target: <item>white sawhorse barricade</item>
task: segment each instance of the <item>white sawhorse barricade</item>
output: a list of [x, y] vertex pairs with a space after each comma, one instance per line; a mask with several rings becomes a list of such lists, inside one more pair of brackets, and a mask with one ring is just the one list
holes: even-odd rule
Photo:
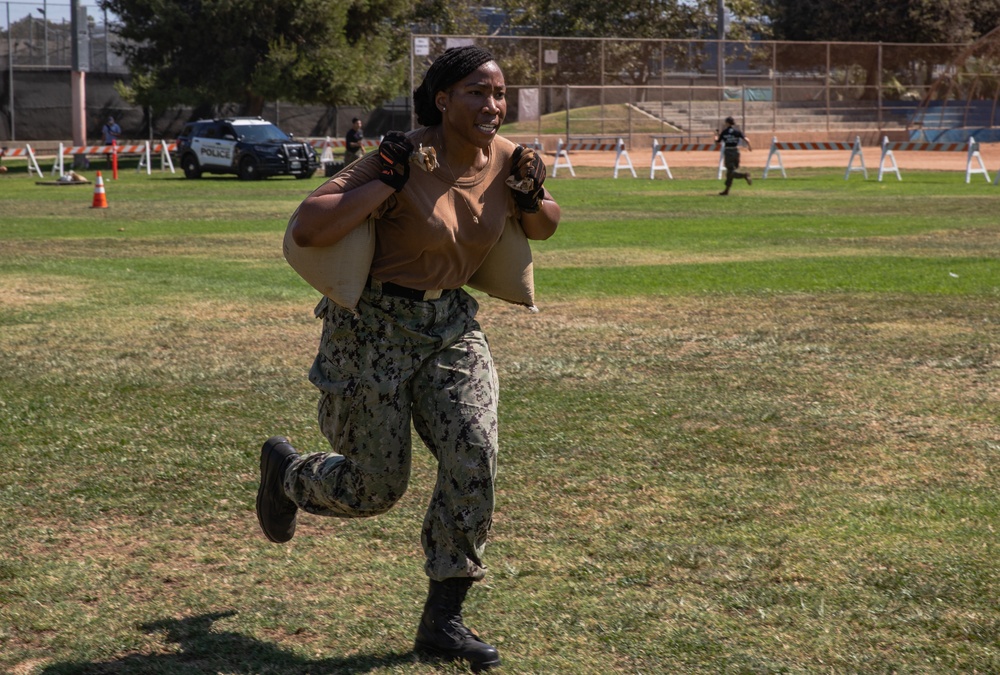
[[[946, 152], [967, 151], [967, 158], [965, 180], [966, 184], [970, 183], [972, 174], [979, 174], [984, 175], [986, 182], [990, 181], [989, 175], [983, 161], [980, 151], [979, 143], [972, 137], [965, 143], [921, 142], [891, 142], [884, 136], [882, 144], [882, 155], [879, 168], [878, 181], [881, 182], [884, 172], [894, 172], [898, 180], [902, 180], [894, 155], [894, 151], [931, 151]], [[974, 160], [978, 164], [978, 168], [973, 167]], [[1000, 181], [1000, 172], [996, 180]]]
[[[151, 145], [149, 141], [137, 144], [81, 146], [68, 147], [60, 142], [58, 155], [53, 165], [51, 173], [62, 177], [65, 173], [67, 156], [83, 155], [87, 156], [116, 154], [120, 155], [140, 155], [140, 161], [136, 171], [146, 168], [147, 174], [151, 173]], [[156, 145], [161, 161], [161, 171], [168, 166], [172, 174], [175, 170], [170, 155], [170, 150], [176, 146], [162, 141]]]
[[722, 179], [724, 172], [724, 146], [718, 143], [681, 143], [659, 144], [658, 140], [653, 138], [652, 158], [650, 168], [650, 179], [654, 179], [656, 171], [665, 171], [669, 179], [674, 179], [663, 152], [682, 152], [719, 151], [718, 179]]
[[[851, 150], [851, 155], [845, 173], [844, 179], [848, 180], [852, 172], [861, 171], [867, 181], [868, 176], [864, 160], [860, 137], [858, 136], [853, 143], [847, 142], [779, 142], [776, 137], [773, 138], [767, 162], [763, 174], [763, 178], [767, 178], [768, 173], [771, 168], [780, 168], [783, 177], [787, 178], [781, 156], [781, 150]], [[772, 158], [777, 158], [778, 163], [776, 167], [772, 166]], [[860, 166], [854, 166], [855, 157], [860, 160]]]
[[[307, 140], [311, 147], [320, 154], [319, 163], [325, 169], [336, 163], [333, 153], [333, 148], [345, 148], [346, 144], [346, 139], [342, 138], [334, 139], [328, 136], [324, 138], [312, 138]], [[381, 140], [367, 139], [362, 139], [361, 146], [365, 152], [373, 148], [378, 148]]]
[[571, 175], [575, 177], [575, 172], [568, 154], [574, 151], [615, 151], [616, 155], [613, 178], [617, 178], [620, 169], [627, 168], [631, 173], [633, 177], [638, 177], [625, 147], [624, 139], [620, 138], [613, 142], [606, 142], [599, 138], [590, 140], [571, 140], [565, 143], [561, 138], [558, 142], [552, 176], [556, 178], [559, 167], [569, 168]]
[[139, 163], [136, 168], [136, 172], [146, 169], [147, 176], [151, 174], [152, 160], [152, 153], [158, 154], [160, 159], [160, 170], [163, 171], [168, 166], [171, 173], [176, 173], [171, 156], [171, 152], [176, 151], [176, 143], [168, 143], [162, 140], [152, 146], [147, 141], [145, 151], [141, 155]]
[[44, 177], [33, 151], [30, 145], [25, 145], [25, 148], [3, 148], [1, 157], [5, 159], [26, 159], [29, 176], [36, 173], [40, 179]]

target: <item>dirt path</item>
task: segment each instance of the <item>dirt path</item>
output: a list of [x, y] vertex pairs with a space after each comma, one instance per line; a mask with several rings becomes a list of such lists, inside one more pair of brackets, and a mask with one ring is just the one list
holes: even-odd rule
[[[950, 152], [893, 151], [895, 161], [902, 175], [908, 170], [966, 171], [968, 159], [967, 150]], [[781, 164], [787, 169], [810, 167], [833, 167], [846, 169], [851, 157], [851, 151], [815, 151], [781, 150]], [[702, 152], [665, 153], [666, 160], [671, 169], [686, 167], [716, 167], [720, 158], [716, 151]], [[573, 166], [607, 167], [613, 169], [615, 162], [615, 152], [578, 152], [571, 155]], [[742, 150], [741, 165], [761, 173], [767, 164], [770, 147], [757, 147], [752, 151]], [[980, 151], [984, 164], [992, 180], [1000, 169], [1000, 144], [983, 144]], [[652, 155], [651, 151], [636, 151], [628, 153], [639, 176], [648, 176]], [[862, 148], [866, 168], [877, 173], [881, 157], [881, 149], [875, 145]], [[773, 158], [769, 174], [778, 171], [778, 159]], [[556, 158], [549, 153], [546, 157], [550, 170]], [[978, 170], [979, 164], [973, 159], [972, 167]], [[853, 166], [860, 166], [856, 159]]]

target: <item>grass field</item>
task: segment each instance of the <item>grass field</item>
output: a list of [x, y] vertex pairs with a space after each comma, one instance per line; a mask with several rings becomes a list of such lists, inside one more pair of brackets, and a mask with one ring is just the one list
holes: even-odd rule
[[[1000, 228], [997, 187], [964, 183], [958, 173], [909, 172], [901, 184], [842, 179], [842, 169], [797, 170], [794, 178], [740, 184], [723, 200], [711, 169], [689, 170], [676, 180], [609, 179], [606, 169], [548, 181], [565, 214], [558, 234], [535, 248], [538, 315], [483, 296], [481, 320], [491, 339], [501, 378], [501, 462], [495, 531], [486, 554], [491, 573], [470, 595], [466, 620], [501, 650], [507, 673], [1000, 673]], [[128, 169], [106, 186], [109, 209], [91, 209], [92, 187], [40, 187], [22, 173], [0, 178], [0, 672], [18, 675], [462, 673], [461, 666], [419, 663], [409, 651], [426, 587], [418, 533], [434, 472], [429, 454], [418, 449], [410, 491], [393, 511], [375, 519], [346, 521], [304, 516], [291, 544], [272, 545], [259, 533], [253, 510], [259, 446], [267, 436], [283, 432], [306, 452], [325, 449], [315, 423], [316, 393], [306, 379], [320, 329], [311, 312], [318, 296], [281, 260], [280, 243], [287, 215], [321, 179], [242, 182], [230, 177], [189, 181], [166, 172], [145, 176]]]
[[606, 135], [615, 136], [633, 133], [663, 134], [680, 133], [681, 129], [623, 104], [607, 104], [603, 106], [587, 106], [574, 108], [568, 113], [564, 111], [544, 114], [536, 121], [513, 123], [504, 126], [504, 133], [512, 135], [519, 134], [531, 134], [566, 135], [569, 128], [569, 135]]

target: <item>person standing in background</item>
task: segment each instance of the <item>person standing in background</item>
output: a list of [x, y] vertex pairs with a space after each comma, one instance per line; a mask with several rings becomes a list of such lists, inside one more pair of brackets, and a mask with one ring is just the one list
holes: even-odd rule
[[[116, 143], [121, 134], [121, 128], [116, 122], [113, 116], [109, 116], [101, 131], [103, 146], [109, 146]], [[110, 164], [111, 160], [111, 153], [105, 153], [105, 160]]]
[[352, 119], [352, 127], [346, 132], [344, 160], [345, 165], [350, 164], [364, 154], [362, 143], [363, 139], [362, 122], [360, 118], [356, 117]]

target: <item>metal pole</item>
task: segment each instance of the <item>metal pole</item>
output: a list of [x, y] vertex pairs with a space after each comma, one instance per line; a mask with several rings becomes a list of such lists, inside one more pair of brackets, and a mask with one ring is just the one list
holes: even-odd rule
[[779, 94], [778, 87], [780, 84], [780, 80], [777, 76], [777, 43], [772, 43], [772, 67], [771, 71], [772, 89], [772, 131], [777, 131], [777, 111]]
[[631, 105], [635, 100], [634, 89], [631, 85], [628, 89], [628, 99], [630, 104], [627, 107], [627, 124], [629, 144], [630, 148], [633, 144], [633, 127], [632, 112], [634, 105]]
[[571, 103], [570, 98], [570, 90], [569, 85], [565, 85], [565, 99], [566, 121], [566, 142], [569, 143], [570, 131], [570, 107]]
[[877, 83], [878, 91], [877, 95], [878, 109], [878, 129], [881, 136], [883, 129], [883, 112], [882, 79], [883, 47], [881, 41], [878, 44], [878, 61]]
[[601, 83], [600, 94], [601, 134], [604, 134], [605, 107], [605, 41], [601, 39], [600, 43], [601, 49], [600, 68], [601, 66], [600, 85]]
[[[717, 51], [718, 67], [717, 66], [718, 73], [719, 87], [725, 87], [725, 62], [724, 64], [725, 48], [724, 44], [726, 37], [725, 14], [724, 0], [718, 0], [717, 5], [717, 19], [718, 47]], [[721, 97], [723, 92], [719, 92]]]
[[746, 112], [746, 104], [747, 96], [746, 87], [745, 83], [740, 86], [741, 96], [741, 107], [742, 127], [745, 131], [747, 127]]
[[[409, 53], [409, 87], [408, 92], [413, 92], [415, 88], [414, 78], [415, 64], [415, 37], [411, 37]], [[416, 125], [415, 122], [415, 111], [411, 103], [412, 96], [405, 97], [407, 107], [409, 110], [410, 124], [409, 122], [410, 129], [414, 129]]]
[[693, 124], [694, 87], [692, 86], [688, 88], [688, 122], [687, 126], [688, 132], [688, 139], [689, 143], [692, 139]]
[[541, 36], [537, 40], [537, 78], [539, 94], [539, 103], [540, 107], [536, 125], [536, 134], [541, 135], [542, 123], [542, 108], [547, 109], [548, 97], [544, 92], [543, 85], [544, 85], [543, 45]]
[[830, 107], [831, 97], [831, 83], [832, 79], [831, 68], [831, 46], [829, 42], [826, 45], [826, 112], [826, 130], [829, 134], [830, 128], [830, 119], [831, 111]]
[[13, 41], [11, 33], [10, 4], [8, 1], [6, 5], [7, 30], [8, 34], [8, 64], [9, 86], [9, 107], [10, 127], [11, 141], [16, 140], [15, 125], [14, 90], [14, 75], [13, 64], [14, 60], [13, 47]]

